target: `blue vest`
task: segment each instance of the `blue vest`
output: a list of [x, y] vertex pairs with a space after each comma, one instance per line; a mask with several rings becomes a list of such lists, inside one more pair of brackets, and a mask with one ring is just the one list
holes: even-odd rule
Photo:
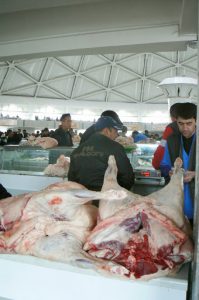
[[[193, 204], [193, 200], [191, 196], [190, 187], [190, 183], [184, 183], [184, 213], [188, 218], [189, 219], [193, 219], [193, 212], [194, 208]], [[192, 151], [191, 150], [190, 148], [189, 154], [187, 154], [184, 148], [182, 138], [181, 136], [182, 155], [183, 161], [183, 167], [185, 171], [187, 171], [189, 166], [190, 155]], [[195, 134], [192, 140], [192, 143], [191, 148], [192, 148], [194, 143], [195, 143]]]

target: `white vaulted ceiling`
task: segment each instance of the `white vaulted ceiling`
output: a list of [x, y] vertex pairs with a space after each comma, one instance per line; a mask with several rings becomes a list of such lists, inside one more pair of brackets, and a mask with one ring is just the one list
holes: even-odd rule
[[17, 104], [20, 97], [25, 101], [38, 104], [49, 99], [51, 103], [58, 107], [58, 102], [77, 104], [85, 102], [96, 105], [101, 104], [115, 103], [114, 107], [120, 103], [151, 104], [164, 104], [168, 102], [158, 85], [165, 78], [175, 76], [189, 76], [197, 79], [197, 0], [72, 0], [16, 0], [0, 0], [0, 98], [1, 108], [6, 102]]
[[0, 62], [0, 95], [32, 97], [34, 102], [38, 98], [69, 100], [81, 101], [85, 100], [89, 101], [108, 102], [145, 103], [168, 103], [166, 99], [158, 85], [164, 78], [175, 76], [189, 76], [197, 79], [197, 49], [189, 48], [185, 51], [177, 51], [150, 53], [105, 54], [93, 55], [69, 56], [46, 57], [31, 59], [24, 59]]

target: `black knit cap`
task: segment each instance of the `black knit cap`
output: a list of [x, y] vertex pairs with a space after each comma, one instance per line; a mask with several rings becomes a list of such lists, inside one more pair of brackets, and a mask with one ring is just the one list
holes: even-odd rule
[[102, 111], [101, 117], [104, 116], [112, 117], [116, 122], [122, 125], [123, 125], [123, 124], [119, 118], [118, 114], [114, 111], [112, 110], [107, 110], [103, 112]]

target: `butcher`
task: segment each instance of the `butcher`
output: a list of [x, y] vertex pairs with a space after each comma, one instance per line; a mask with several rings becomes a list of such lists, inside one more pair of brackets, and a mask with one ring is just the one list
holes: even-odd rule
[[114, 141], [118, 135], [118, 130], [122, 130], [122, 125], [116, 121], [111, 117], [105, 116], [101, 116], [98, 120], [95, 125], [97, 131], [91, 137], [72, 152], [70, 166], [68, 174], [68, 180], [77, 182], [83, 185], [89, 189], [96, 191], [100, 191], [102, 187], [105, 171], [108, 165], [108, 159], [110, 155], [114, 155], [117, 164], [118, 172], [118, 176], [117, 178], [120, 185], [126, 189], [130, 190], [134, 182], [134, 175], [132, 167], [128, 158], [122, 145]]
[[196, 152], [196, 122], [197, 108], [195, 104], [186, 102], [188, 103], [182, 103], [178, 108], [177, 124], [179, 129], [179, 134], [173, 134], [170, 136], [168, 138], [163, 158], [161, 162], [160, 167], [161, 172], [164, 177], [168, 177], [173, 166], [174, 166], [174, 162], [177, 157], [181, 157], [183, 163], [183, 167], [185, 171], [184, 176], [184, 213], [192, 223], [193, 217], [193, 212], [194, 206], [193, 202], [194, 198], [195, 180], [195, 174]]

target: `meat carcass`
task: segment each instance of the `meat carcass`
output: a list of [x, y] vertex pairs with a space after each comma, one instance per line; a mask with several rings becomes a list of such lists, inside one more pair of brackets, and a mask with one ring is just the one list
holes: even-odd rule
[[65, 180], [61, 182], [57, 182], [50, 185], [45, 188], [44, 190], [58, 190], [62, 189], [60, 190], [76, 189], [85, 189], [87, 188], [82, 185], [78, 183], [71, 181]]
[[99, 206], [99, 211], [100, 219], [102, 220], [113, 215], [118, 211], [129, 207], [133, 203], [137, 200], [142, 202], [143, 201], [151, 203], [159, 212], [164, 214], [168, 217], [180, 228], [184, 228], [185, 231], [188, 230], [189, 225], [184, 215], [183, 210], [183, 175], [184, 171], [182, 168], [182, 160], [179, 158], [177, 158], [171, 179], [168, 185], [157, 191], [149, 195], [144, 197], [126, 190], [117, 183], [117, 169], [116, 162], [114, 156], [110, 156], [108, 162], [108, 167], [105, 173], [104, 182], [102, 188], [102, 192], [110, 189], [126, 191], [127, 195], [124, 199], [114, 200], [109, 201], [101, 200]]
[[[115, 214], [106, 218], [95, 227], [84, 246], [84, 249], [90, 254], [96, 257], [103, 258], [120, 264], [129, 270], [131, 279], [149, 279], [166, 275], [179, 269], [180, 265], [191, 260], [193, 251], [193, 246], [186, 229], [186, 223], [183, 211], [183, 170], [181, 169], [182, 163], [180, 158], [175, 161], [174, 173], [168, 186], [156, 193], [151, 194], [149, 197], [133, 196], [131, 201], [129, 192], [126, 198], [120, 202], [120, 208], [117, 204], [114, 209], [114, 204], [107, 206], [109, 211], [107, 215], [111, 215], [110, 206], [115, 212]], [[115, 168], [114, 158], [108, 168], [112, 167], [111, 174]], [[114, 183], [114, 179], [112, 176], [111, 186], [113, 189]], [[106, 208], [103, 204], [103, 210]]]
[[[126, 274], [130, 272], [124, 267], [113, 262], [108, 263], [98, 258], [94, 258], [83, 251], [83, 245], [92, 228], [96, 225], [97, 211], [96, 207], [86, 203], [91, 200], [103, 198], [109, 199], [126, 196], [125, 192], [117, 191], [95, 192], [84, 189], [80, 189], [81, 185], [69, 182], [68, 185], [79, 188], [66, 190], [49, 187], [50, 188], [37, 193], [26, 195], [26, 202], [18, 196], [19, 199], [7, 198], [8, 203], [7, 208], [12, 205], [12, 200], [17, 200], [15, 203], [22, 201], [23, 205], [19, 204], [21, 214], [18, 213], [9, 224], [13, 225], [3, 231], [0, 236], [0, 253], [16, 253], [34, 255], [43, 258], [72, 263], [93, 268], [98, 268], [102, 270], [114, 272], [121, 274]], [[6, 205], [3, 199], [1, 222], [4, 225], [6, 212], [4, 209]]]
[[[34, 194], [35, 195], [41, 195], [41, 192], [31, 192], [33, 193], [28, 193], [20, 195], [14, 196], [1, 200], [0, 205], [0, 232], [3, 231], [10, 229], [13, 225], [13, 223], [20, 220], [23, 214], [23, 212], [27, 204]], [[64, 182], [60, 182], [54, 183], [48, 186], [44, 189], [44, 191], [51, 190], [61, 190], [63, 191], [75, 189], [86, 189], [84, 186], [78, 183], [69, 181], [62, 181]]]
[[99, 271], [104, 274], [108, 272], [117, 275], [122, 275], [129, 274], [129, 271], [124, 267], [113, 262], [105, 262], [105, 261], [91, 256], [83, 250], [83, 245], [90, 232], [89, 230], [83, 227], [78, 227], [73, 225], [66, 221], [60, 222], [51, 220], [53, 219], [47, 217], [45, 218], [34, 218], [26, 222], [22, 222], [12, 230], [12, 234], [7, 233], [7, 238], [4, 239], [4, 246], [0, 238], [0, 249], [7, 246], [6, 253], [18, 253], [24, 255], [31, 255], [45, 259], [69, 263], [76, 266], [87, 268], [91, 268]]
[[32, 135], [32, 136], [29, 137], [26, 143], [23, 143], [23, 146], [27, 145], [34, 146], [39, 146], [43, 148], [44, 149], [52, 148], [57, 146], [58, 144], [57, 140], [53, 138], [49, 137], [36, 137]]
[[45, 175], [50, 176], [66, 177], [67, 176], [70, 164], [70, 157], [65, 157], [64, 155], [60, 155], [55, 164], [50, 164], [45, 168], [44, 173]]
[[104, 180], [102, 188], [102, 191], [106, 191], [112, 189], [120, 191], [120, 190], [125, 191], [127, 196], [123, 199], [122, 198], [117, 200], [115, 199], [108, 201], [106, 199], [104, 200], [101, 199], [99, 205], [99, 220], [102, 220], [113, 215], [118, 211], [122, 209], [126, 208], [140, 196], [129, 191], [119, 185], [117, 181], [117, 171], [118, 171], [115, 159], [113, 155], [110, 155], [108, 161], [108, 166], [105, 173]]
[[24, 209], [26, 205], [32, 196], [34, 194], [30, 193], [26, 193], [28, 194], [17, 195], [19, 196], [14, 196], [1, 200], [0, 205], [0, 232], [3, 231], [5, 231], [9, 229], [13, 226], [13, 223], [21, 219], [23, 212]]

